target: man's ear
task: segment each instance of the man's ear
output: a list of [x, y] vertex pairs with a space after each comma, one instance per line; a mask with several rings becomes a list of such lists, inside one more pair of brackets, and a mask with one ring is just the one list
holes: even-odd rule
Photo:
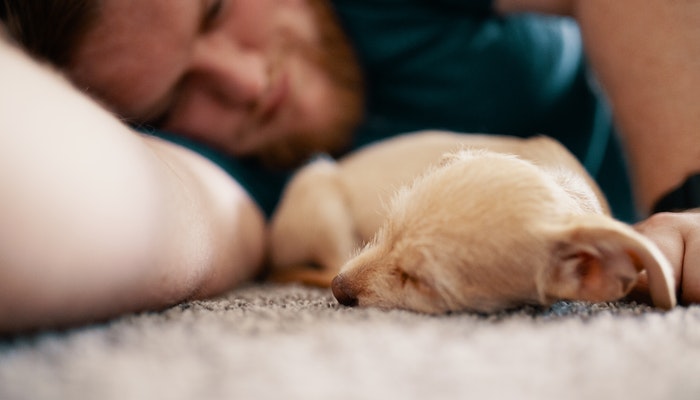
[[542, 300], [565, 299], [591, 301], [612, 301], [623, 297], [633, 288], [641, 271], [646, 271], [648, 276], [650, 295], [655, 306], [664, 309], [670, 309], [676, 305], [675, 287], [672, 269], [668, 261], [658, 248], [649, 240], [626, 225], [606, 216], [598, 215], [575, 216], [566, 226], [556, 230], [551, 238], [550, 263], [538, 279], [538, 290]]

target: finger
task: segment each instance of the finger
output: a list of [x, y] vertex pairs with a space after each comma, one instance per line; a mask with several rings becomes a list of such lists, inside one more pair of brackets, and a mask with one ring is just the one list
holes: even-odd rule
[[[673, 224], [662, 221], [667, 218], [660, 218], [655, 216], [641, 223], [637, 224], [634, 228], [653, 242], [666, 257], [673, 268], [675, 284], [676, 289], [680, 289], [681, 275], [683, 267], [685, 245], [681, 231]], [[663, 214], [656, 214], [660, 216]]]
[[686, 236], [685, 245], [685, 251], [681, 282], [680, 301], [685, 304], [692, 303], [700, 303], [700, 233], [696, 232], [700, 229], [699, 225]]

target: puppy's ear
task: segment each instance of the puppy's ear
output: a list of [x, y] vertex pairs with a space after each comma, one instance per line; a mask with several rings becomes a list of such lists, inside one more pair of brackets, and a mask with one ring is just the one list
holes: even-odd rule
[[565, 299], [591, 301], [612, 301], [625, 296], [634, 286], [641, 271], [646, 271], [648, 276], [650, 295], [655, 306], [664, 309], [670, 309], [676, 305], [675, 287], [672, 269], [667, 259], [653, 243], [630, 227], [611, 218], [600, 215], [587, 215], [576, 218], [564, 228], [556, 231], [552, 239], [550, 264], [538, 279], [538, 289], [542, 300], [553, 299]]

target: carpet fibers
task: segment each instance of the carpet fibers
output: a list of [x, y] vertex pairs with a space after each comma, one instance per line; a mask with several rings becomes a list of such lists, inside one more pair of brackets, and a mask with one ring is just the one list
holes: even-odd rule
[[60, 332], [48, 332], [37, 335], [0, 339], [0, 400], [44, 399], [420, 399], [700, 399], [700, 306], [681, 307], [663, 313], [644, 305], [626, 302], [597, 304], [561, 302], [549, 308], [530, 307], [488, 316], [463, 313], [433, 317], [409, 312], [345, 308], [336, 303], [329, 291], [295, 286], [258, 284], [242, 287], [216, 299], [184, 303], [164, 311], [125, 316], [107, 323]]

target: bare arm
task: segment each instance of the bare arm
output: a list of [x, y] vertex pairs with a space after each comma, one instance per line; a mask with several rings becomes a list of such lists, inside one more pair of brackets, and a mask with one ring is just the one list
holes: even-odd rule
[[495, 9], [502, 13], [525, 12], [530, 11], [574, 16], [580, 25], [588, 57], [613, 107], [614, 114], [628, 154], [638, 208], [644, 213], [648, 213], [656, 201], [668, 191], [683, 182], [688, 175], [700, 171], [700, 133], [697, 128], [700, 124], [700, 113], [697, 108], [700, 86], [700, 44], [700, 1], [632, 0], [495, 0]]
[[28, 59], [24, 54], [0, 39], [0, 186], [3, 190], [0, 205], [0, 332], [73, 324], [102, 319], [131, 311], [160, 308], [188, 298], [213, 295], [251, 277], [262, 263], [264, 221], [261, 213], [239, 185], [208, 161], [184, 149], [162, 141], [137, 135], [111, 115], [76, 91], [62, 78]]
[[700, 14], [700, 1], [647, 0], [642, 3], [634, 0], [586, 0], [577, 2], [575, 13], [581, 27], [588, 55], [612, 103], [615, 117], [624, 140], [629, 158], [638, 207], [647, 214], [655, 202], [664, 194], [684, 181], [689, 174], [700, 171], [700, 108]]

